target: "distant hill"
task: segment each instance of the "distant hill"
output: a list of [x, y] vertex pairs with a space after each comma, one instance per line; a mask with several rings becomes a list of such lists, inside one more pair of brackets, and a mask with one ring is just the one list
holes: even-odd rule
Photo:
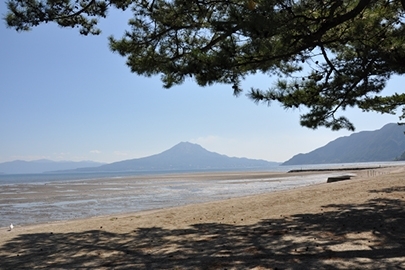
[[122, 161], [104, 165], [94, 168], [85, 168], [79, 169], [76, 171], [96, 172], [113, 172], [136, 171], [170, 171], [174, 170], [179, 171], [221, 170], [257, 169], [264, 169], [276, 166], [279, 163], [253, 159], [230, 157], [213, 152], [208, 151], [199, 145], [186, 142], [182, 142], [159, 154], [146, 157]]
[[349, 136], [341, 137], [331, 142], [326, 145], [308, 153], [295, 155], [290, 159], [282, 164], [283, 165], [323, 164], [332, 163], [345, 163], [364, 162], [387, 161], [394, 161], [404, 153], [405, 149], [405, 134], [404, 136], [405, 127], [394, 123], [390, 123], [378, 130], [372, 131], [365, 131], [354, 133]]
[[78, 162], [68, 161], [54, 161], [43, 159], [39, 160], [31, 161], [27, 161], [17, 160], [8, 162], [0, 163], [0, 174], [23, 174], [42, 173], [51, 171], [64, 170], [70, 170], [79, 168], [84, 167], [94, 167], [99, 166], [105, 163], [101, 163], [89, 161], [82, 161]]

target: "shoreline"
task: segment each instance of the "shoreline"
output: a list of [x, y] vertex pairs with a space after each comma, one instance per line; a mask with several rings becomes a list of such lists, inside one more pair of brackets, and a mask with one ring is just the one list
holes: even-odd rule
[[[327, 183], [326, 177], [324, 182], [314, 184], [295, 187], [286, 189], [269, 191], [257, 194], [249, 195], [244, 195], [215, 200], [211, 201], [190, 203], [188, 204], [176, 206], [171, 206], [167, 207], [163, 206], [160, 208], [149, 209], [132, 212], [119, 212], [111, 214], [107, 214], [94, 216], [80, 218], [63, 220], [55, 220], [47, 222], [41, 223], [37, 223], [18, 225], [14, 226], [14, 229], [20, 228], [31, 227], [40, 227], [46, 225], [62, 224], [72, 222], [84, 222], [90, 219], [102, 219], [125, 217], [133, 215], [148, 215], [154, 212], [176, 210], [181, 209], [188, 206], [192, 207], [197, 206], [201, 206], [212, 203], [218, 203], [225, 202], [229, 200], [233, 200], [246, 199], [253, 198], [259, 196], [265, 196], [269, 194], [276, 193], [281, 193], [303, 188], [308, 187], [323, 185]], [[277, 175], [277, 177], [287, 178], [289, 176], [282, 173], [281, 176], [278, 172], [273, 175], [273, 177]], [[228, 175], [221, 179], [225, 179], [234, 180], [234, 177], [227, 177], [230, 176], [226, 173]], [[0, 230], [9, 230], [9, 226], [1, 227], [0, 226]], [[265, 173], [261, 176], [269, 177], [269, 173]], [[90, 181], [97, 181], [100, 179], [92, 179]], [[278, 180], [266, 180], [267, 182], [270, 181], [280, 181]], [[244, 180], [246, 178], [240, 177]], [[254, 177], [249, 179], [255, 179]]]
[[326, 181], [328, 175], [320, 173], [307, 173], [289, 174], [282, 172], [212, 172], [208, 173], [200, 173], [153, 175], [129, 177], [56, 182], [39, 184], [27, 184], [7, 185], [3, 186], [0, 192], [0, 227], [9, 226], [11, 222], [16, 226], [51, 222], [52, 221], [77, 219], [103, 215], [137, 212], [156, 209], [221, 200], [231, 197], [241, 197], [286, 189], [297, 186], [309, 185]]
[[392, 167], [360, 172], [350, 180], [332, 183], [325, 183], [274, 192], [190, 205], [132, 213], [101, 216], [84, 219], [16, 227], [12, 231], [0, 230], [0, 253], [1, 269], [29, 268], [36, 269], [47, 267], [52, 268], [149, 269], [325, 269], [405, 269], [405, 182], [405, 167]]
[[321, 172], [340, 171], [356, 171], [373, 170], [382, 169], [390, 167], [395, 167], [395, 165], [391, 166], [384, 166], [366, 167], [357, 167], [339, 168], [332, 168], [312, 169], [298, 169], [290, 170], [286, 173], [292, 173], [311, 172]]
[[[5, 185], [6, 189], [1, 191], [0, 194], [0, 215], [7, 216], [4, 212], [1, 207], [8, 203], [13, 204], [19, 203], [14, 196], [16, 187], [22, 188], [23, 192], [17, 191], [18, 194], [26, 193], [26, 197], [20, 204], [27, 205], [31, 204], [35, 206], [41, 204], [48, 205], [79, 204], [93, 203], [97, 199], [91, 198], [84, 199], [82, 195], [78, 202], [70, 198], [65, 203], [62, 196], [75, 197], [75, 193], [61, 194], [61, 190], [72, 190], [74, 187], [78, 193], [83, 194], [90, 193], [99, 188], [107, 190], [109, 193], [114, 192], [121, 192], [118, 190], [127, 189], [134, 181], [135, 183], [144, 181], [147, 186], [157, 181], [170, 184], [173, 180], [176, 183], [183, 181], [191, 183], [199, 183], [199, 181], [206, 181], [210, 182], [223, 181], [225, 185], [232, 186], [236, 184], [251, 184], [251, 181], [262, 183], [271, 183], [278, 184], [285, 180], [298, 179], [297, 181], [303, 181], [298, 185], [280, 187], [258, 191], [251, 194], [234, 194], [230, 193], [225, 196], [188, 202], [181, 204], [173, 204], [142, 208], [130, 209], [123, 211], [109, 211], [110, 213], [97, 212], [83, 216], [74, 216], [59, 218], [34, 220], [31, 222], [18, 223], [18, 219], [12, 219], [7, 223], [0, 227], [0, 229], [4, 229], [11, 223], [17, 227], [85, 219], [101, 216], [120, 215], [165, 209], [190, 205], [196, 205], [209, 202], [215, 202], [235, 198], [241, 198], [288, 190], [327, 183], [328, 179], [341, 176], [343, 171], [351, 176], [351, 180], [363, 177], [369, 177], [387, 173], [403, 166], [396, 166], [349, 168], [343, 168], [311, 170], [300, 170], [292, 172], [264, 171], [253, 171], [243, 172], [239, 171], [229, 172], [202, 172], [130, 176], [111, 178], [88, 179], [69, 181], [59, 181], [43, 183], [24, 183]], [[58, 196], [62, 197], [53, 203], [46, 197], [53, 197]], [[311, 179], [314, 178], [321, 179], [307, 183], [305, 179]], [[131, 191], [123, 197], [136, 195]], [[26, 212], [23, 208], [17, 207], [16, 212], [22, 209]], [[97, 193], [96, 196], [106, 196], [102, 194]], [[10, 188], [10, 193], [6, 188]], [[73, 207], [70, 211], [75, 211]]]

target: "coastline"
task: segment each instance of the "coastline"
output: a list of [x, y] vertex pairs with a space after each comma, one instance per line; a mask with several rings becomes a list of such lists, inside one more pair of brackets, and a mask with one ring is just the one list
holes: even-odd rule
[[64, 220], [79, 219], [102, 215], [137, 212], [183, 205], [223, 200], [232, 197], [241, 197], [324, 182], [329, 174], [318, 174], [308, 173], [288, 174], [284, 172], [208, 172], [204, 173], [193, 173], [154, 175], [149, 175], [66, 181], [58, 181], [43, 183], [30, 183], [2, 185], [0, 192], [0, 227], [9, 226], [11, 222], [16, 226]]
[[297, 169], [289, 170], [288, 173], [293, 173], [312, 172], [321, 172], [340, 171], [349, 171], [347, 170], [354, 171], [375, 170], [389, 167], [387, 166], [378, 166], [374, 167], [370, 166], [372, 167], [358, 167], [340, 168], [330, 168], [312, 169]]
[[350, 180], [333, 183], [326, 183], [263, 194], [142, 212], [97, 217], [85, 219], [17, 227], [10, 231], [0, 229], [0, 253], [1, 269], [25, 268], [36, 269], [47, 267], [54, 268], [141, 269], [332, 269], [405, 269], [405, 197], [405, 167], [392, 167], [360, 172]]

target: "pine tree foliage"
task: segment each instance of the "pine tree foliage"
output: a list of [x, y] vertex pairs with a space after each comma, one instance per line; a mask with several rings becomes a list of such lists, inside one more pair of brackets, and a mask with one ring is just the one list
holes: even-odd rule
[[78, 27], [81, 34], [99, 34], [98, 20], [105, 17], [110, 8], [133, 11], [133, 17], [129, 22], [129, 28], [121, 38], [109, 37], [110, 49], [127, 58], [127, 63], [132, 72], [147, 76], [160, 74], [165, 87], [169, 88], [175, 85], [183, 83], [186, 77], [192, 77], [201, 86], [217, 83], [230, 84], [236, 96], [243, 91], [239, 85], [246, 76], [260, 72], [267, 74], [277, 83], [270, 84], [268, 89], [251, 88], [247, 94], [252, 100], [269, 104], [276, 101], [286, 108], [307, 108], [308, 112], [301, 116], [301, 125], [311, 128], [323, 126], [336, 130], [343, 128], [354, 130], [353, 124], [344, 116], [336, 116], [338, 112], [349, 107], [356, 107], [363, 111], [372, 111], [393, 114], [402, 109], [401, 119], [405, 118], [405, 95], [399, 88], [394, 95], [384, 96], [382, 92], [391, 76], [405, 74], [405, 53], [404, 0], [304, 0], [300, 1], [286, 0], [148, 0], [9, 0], [6, 18], [7, 25], [21, 32], [43, 23], [54, 22], [63, 27]]

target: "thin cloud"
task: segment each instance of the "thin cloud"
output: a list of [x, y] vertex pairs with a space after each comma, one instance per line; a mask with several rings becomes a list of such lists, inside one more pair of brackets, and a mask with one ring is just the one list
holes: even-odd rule
[[114, 151], [113, 154], [117, 156], [128, 156], [128, 153], [120, 151]]
[[190, 142], [193, 143], [204, 145], [214, 145], [224, 140], [224, 139], [218, 136], [212, 135], [208, 135], [210, 136], [200, 137], [199, 137], [195, 139], [191, 139]]
[[52, 159], [48, 156], [32, 155], [25, 155], [27, 156], [21, 155], [13, 155], [15, 156], [11, 156], [10, 159], [2, 161], [2, 162], [18, 160], [31, 161], [43, 159]]
[[102, 152], [98, 150], [91, 150], [90, 153], [95, 154], [101, 154]]

